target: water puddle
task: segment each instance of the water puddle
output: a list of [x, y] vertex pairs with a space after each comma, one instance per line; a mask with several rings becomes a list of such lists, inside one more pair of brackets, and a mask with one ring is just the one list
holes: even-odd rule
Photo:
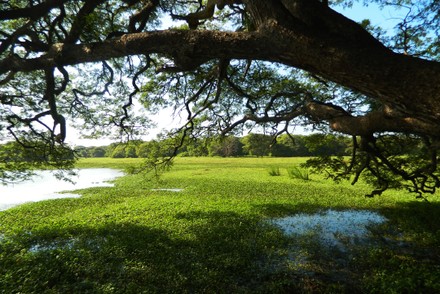
[[47, 251], [51, 251], [59, 249], [64, 249], [64, 250], [73, 248], [76, 242], [74, 239], [64, 242], [55, 242], [47, 244], [35, 244], [31, 246], [28, 250], [28, 252], [33, 253], [37, 253]]
[[114, 169], [104, 168], [95, 168], [91, 169], [83, 169], [77, 170], [77, 176], [72, 177], [73, 183], [56, 179], [50, 171], [38, 171], [37, 174], [27, 181], [12, 185], [0, 186], [0, 211], [28, 202], [32, 202], [51, 199], [62, 198], [71, 198], [80, 197], [80, 195], [67, 193], [61, 194], [58, 192], [95, 187], [114, 186], [107, 181], [113, 180], [123, 175], [123, 172]]
[[57, 240], [50, 242], [45, 242], [33, 244], [28, 250], [29, 253], [34, 253], [34, 254], [42, 252], [47, 252], [57, 250], [72, 250], [76, 248], [86, 249], [91, 250], [99, 250], [103, 245], [107, 243], [107, 238], [103, 237], [94, 237], [96, 238], [81, 240], [77, 238], [73, 238], [62, 240]]
[[156, 189], [151, 189], [151, 191], [159, 191], [174, 192], [181, 192], [185, 189], [177, 188], [160, 188]]
[[[63, 238], [59, 238], [52, 240], [41, 240], [34, 242], [27, 248], [27, 252], [34, 254], [49, 252], [57, 250], [86, 250], [95, 251], [99, 250], [108, 243], [108, 238], [101, 236], [95, 236], [90, 238], [84, 237], [81, 238], [77, 237]], [[1, 250], [1, 246], [9, 242], [15, 242], [13, 235], [9, 236], [9, 237], [3, 234], [0, 234], [0, 252]], [[28, 238], [32, 238], [32, 232], [27, 232]], [[112, 238], [112, 235], [107, 236]]]
[[342, 211], [328, 210], [312, 214], [306, 214], [302, 213], [292, 216], [273, 219], [270, 222], [281, 228], [285, 234], [293, 236], [308, 236], [316, 238], [321, 245], [328, 247], [335, 247], [343, 251], [346, 249], [342, 241], [351, 243], [362, 242], [368, 240], [369, 232], [369, 226], [385, 223], [387, 219], [378, 213], [366, 210], [348, 210]]

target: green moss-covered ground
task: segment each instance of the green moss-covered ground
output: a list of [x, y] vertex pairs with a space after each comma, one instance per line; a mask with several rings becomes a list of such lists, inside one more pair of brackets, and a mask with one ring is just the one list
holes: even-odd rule
[[[173, 168], [158, 180], [144, 175], [128, 175], [115, 180], [115, 187], [85, 189], [80, 191], [83, 196], [77, 199], [60, 199], [22, 205], [0, 213], [0, 293], [297, 293], [362, 292], [385, 293], [429, 293], [440, 292], [440, 198], [438, 194], [429, 197], [430, 202], [423, 202], [403, 191], [387, 191], [382, 196], [371, 199], [363, 197], [371, 190], [365, 185], [335, 184], [317, 175], [310, 175], [310, 181], [289, 178], [287, 170], [305, 160], [294, 158], [177, 158]], [[372, 236], [368, 243], [348, 243], [345, 251], [322, 247], [313, 236], [289, 237], [269, 222], [270, 218], [323, 211], [328, 209], [339, 210], [351, 209], [376, 211], [389, 219], [385, 224], [371, 227]], [[110, 167], [123, 169], [139, 160], [117, 159], [84, 159], [79, 162], [78, 167]], [[182, 188], [182, 192], [151, 190], [162, 188]], [[279, 176], [269, 175], [275, 169], [279, 169]]]

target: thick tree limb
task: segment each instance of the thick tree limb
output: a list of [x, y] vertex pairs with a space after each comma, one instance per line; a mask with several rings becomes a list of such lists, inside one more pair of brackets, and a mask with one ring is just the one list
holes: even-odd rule
[[353, 116], [338, 107], [333, 105], [315, 102], [308, 102], [305, 107], [305, 112], [316, 120], [325, 120], [329, 122], [329, 126], [335, 131], [356, 136], [369, 136], [374, 133], [379, 132], [390, 132], [428, 134], [434, 136], [440, 137], [440, 129], [432, 129], [432, 124], [415, 117], [406, 116], [398, 117], [391, 116], [388, 108], [372, 112], [364, 116]]
[[[176, 70], [183, 71], [195, 69], [201, 64], [213, 59], [255, 59], [277, 62], [303, 69], [379, 100], [390, 109], [387, 113], [373, 113], [369, 117], [357, 118], [346, 116], [330, 121], [334, 129], [354, 133], [373, 131], [403, 131], [415, 133], [425, 133], [438, 134], [440, 129], [440, 63], [393, 53], [372, 37], [357, 24], [330, 9], [318, 1], [306, 0], [284, 1], [245, 0], [245, 6], [258, 26], [257, 32], [233, 32], [173, 30], [126, 34], [121, 37], [101, 42], [86, 44], [53, 44], [47, 53], [38, 58], [22, 59], [14, 55], [0, 61], [0, 74], [22, 71], [26, 72], [62, 66], [99, 61], [131, 55], [158, 53], [173, 58]], [[365, 130], [349, 128], [354, 123], [360, 124]], [[372, 123], [376, 119], [382, 123]]]
[[65, 43], [75, 43], [78, 39], [84, 28], [86, 21], [87, 16], [91, 15], [90, 14], [96, 7], [104, 2], [103, 0], [88, 0], [84, 5], [79, 11], [76, 18], [75, 19], [70, 30], [69, 35], [66, 39]]
[[191, 30], [192, 29], [196, 29], [198, 25], [202, 23], [199, 21], [211, 18], [214, 14], [215, 8], [216, 7], [221, 10], [222, 9], [227, 5], [232, 5], [236, 3], [241, 3], [241, 0], [207, 0], [207, 2], [204, 8], [196, 12], [188, 14], [187, 16], [181, 17], [176, 17], [186, 20]]
[[[139, 32], [143, 30], [144, 29], [149, 18], [152, 13], [156, 8], [159, 4], [159, 0], [152, 0], [147, 2], [143, 8], [134, 14], [130, 17], [129, 26], [129, 32]], [[136, 24], [139, 24], [137, 28]]]
[[[15, 71], [28, 72], [43, 69], [50, 67], [72, 65], [90, 62], [94, 62], [133, 55], [147, 55], [151, 53], [161, 53], [174, 58], [176, 65], [186, 69], [193, 69], [202, 63], [214, 58], [244, 58], [249, 55], [248, 48], [258, 48], [266, 40], [263, 35], [256, 33], [235, 33], [200, 31], [167, 30], [141, 33], [127, 34], [121, 37], [97, 43], [75, 45], [58, 43], [53, 45], [47, 53], [41, 57], [30, 59], [22, 59], [16, 56], [11, 56], [0, 61], [0, 74]], [[263, 58], [268, 52], [255, 52], [251, 55], [256, 59]]]
[[25, 18], [31, 18], [36, 19], [44, 15], [53, 8], [57, 7], [70, 0], [48, 0], [34, 6], [20, 9], [8, 10], [4, 10], [0, 11], [0, 20], [7, 20]]

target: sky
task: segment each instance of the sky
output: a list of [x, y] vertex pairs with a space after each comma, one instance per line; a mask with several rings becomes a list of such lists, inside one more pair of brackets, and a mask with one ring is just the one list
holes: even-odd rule
[[[163, 109], [159, 114], [150, 116], [150, 119], [155, 122], [157, 126], [144, 136], [142, 140], [149, 140], [153, 139], [164, 129], [168, 130], [180, 125], [181, 122], [179, 118], [173, 119], [173, 111], [170, 109]], [[118, 141], [116, 140], [107, 138], [93, 139], [87, 139], [81, 138], [80, 134], [75, 128], [74, 123], [68, 120], [67, 125], [67, 132], [66, 143], [73, 146], [105, 146]]]
[[[357, 3], [350, 8], [345, 9], [341, 7], [333, 8], [338, 12], [355, 21], [359, 22], [365, 19], [369, 19], [374, 26], [380, 26], [385, 29], [392, 30], [400, 18], [404, 15], [405, 11], [392, 9], [380, 10], [376, 4], [369, 4], [366, 8], [363, 4]], [[179, 126], [182, 122], [178, 117], [173, 121], [172, 109], [165, 109], [157, 115], [151, 117], [157, 124], [156, 128], [150, 131], [143, 139], [146, 140], [154, 139], [159, 132], [163, 129], [170, 129]], [[73, 125], [68, 126], [67, 143], [68, 143], [74, 146], [103, 146], [116, 141], [109, 139], [81, 139], [79, 134], [75, 129]], [[304, 132], [304, 130], [300, 130], [300, 132]]]
[[398, 10], [390, 7], [381, 10], [377, 4], [373, 3], [366, 6], [360, 3], [355, 3], [352, 8], [348, 8], [336, 7], [334, 9], [345, 16], [355, 21], [359, 22], [365, 19], [369, 19], [374, 26], [379, 26], [383, 28], [388, 30], [392, 30], [398, 21], [401, 20], [403, 15], [407, 12], [403, 9]]

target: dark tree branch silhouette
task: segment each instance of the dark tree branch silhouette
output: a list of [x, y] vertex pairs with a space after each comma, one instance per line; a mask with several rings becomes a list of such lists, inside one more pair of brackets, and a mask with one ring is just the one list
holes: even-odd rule
[[[375, 176], [378, 189], [375, 195], [394, 184], [396, 176], [409, 183], [416, 193], [433, 193], [439, 186], [437, 167], [440, 130], [440, 69], [438, 44], [439, 4], [435, 1], [408, 4], [419, 8], [410, 11], [398, 26], [395, 38], [386, 43], [376, 38], [363, 26], [345, 17], [333, 9], [332, 5], [348, 1], [288, 0], [199, 1], [195, 3], [171, 0], [127, 1], [84, 0], [80, 1], [16, 1], [0, 3], [0, 66], [1, 132], [21, 142], [45, 141], [49, 146], [65, 146], [67, 118], [81, 119], [85, 128], [106, 135], [114, 124], [124, 134], [130, 135], [150, 123], [145, 117], [133, 115], [132, 110], [137, 101], [150, 111], [171, 104], [187, 112], [188, 122], [178, 133], [188, 135], [205, 131], [227, 133], [251, 123], [270, 125], [276, 134], [289, 131], [291, 125], [310, 124], [353, 136], [354, 155], [345, 172], [353, 174], [355, 183], [363, 172]], [[395, 157], [390, 146], [377, 142], [385, 136], [396, 136], [402, 139], [402, 135], [415, 137], [424, 156], [405, 165]], [[158, 26], [165, 15], [183, 21], [168, 29]], [[399, 5], [398, 1], [376, 1], [381, 4]]]

